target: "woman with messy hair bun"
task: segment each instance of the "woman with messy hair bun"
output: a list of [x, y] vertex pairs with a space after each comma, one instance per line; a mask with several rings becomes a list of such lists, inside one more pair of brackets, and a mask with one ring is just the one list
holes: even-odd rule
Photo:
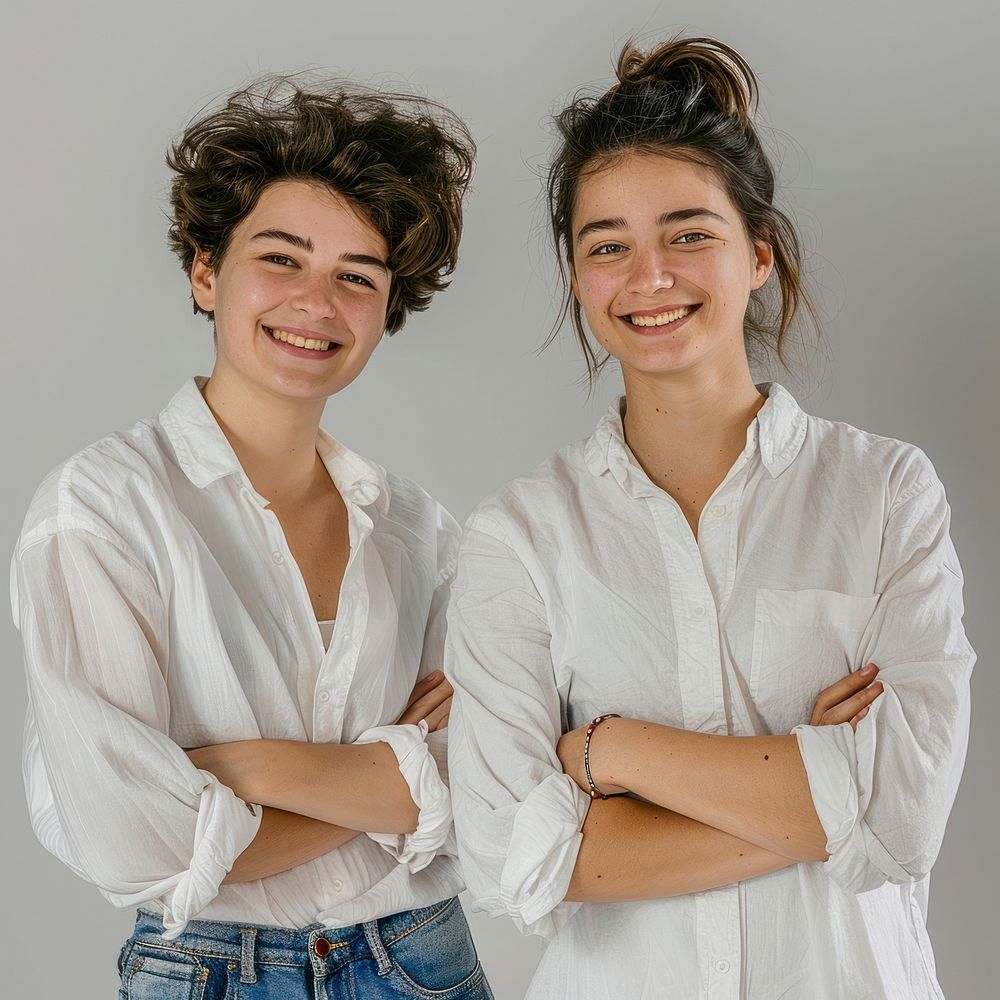
[[34, 830], [43, 844], [119, 907], [141, 906], [134, 933], [120, 953], [121, 997], [138, 998], [491, 997], [456, 894], [463, 886], [450, 840], [451, 818], [444, 752], [452, 691], [442, 672], [444, 615], [460, 532], [452, 517], [417, 485], [350, 451], [319, 428], [325, 403], [360, 374], [385, 333], [394, 334], [443, 287], [455, 267], [474, 146], [461, 120], [433, 102], [336, 83], [301, 84], [295, 78], [262, 81], [191, 124], [167, 157], [172, 171], [170, 240], [189, 279], [195, 310], [211, 319], [217, 346], [211, 377], [189, 379], [158, 416], [81, 451], [46, 478], [30, 507], [14, 559], [14, 603], [24, 643], [30, 700], [24, 761]]
[[620, 365], [625, 389], [589, 439], [565, 449], [476, 508], [464, 534], [449, 614], [446, 671], [456, 690], [450, 725], [451, 781], [459, 854], [475, 904], [552, 940], [529, 991], [532, 998], [831, 1000], [940, 997], [925, 922], [928, 880], [963, 767], [967, 738], [969, 673], [975, 659], [962, 627], [962, 573], [948, 533], [950, 512], [943, 488], [925, 453], [910, 445], [806, 414], [778, 382], [753, 383], [748, 352], [768, 350], [780, 359], [793, 322], [816, 319], [801, 277], [801, 252], [793, 223], [774, 203], [774, 175], [755, 128], [756, 77], [739, 52], [710, 38], [677, 38], [645, 54], [629, 44], [618, 62], [618, 82], [603, 94], [578, 96], [556, 119], [561, 139], [547, 180], [552, 231], [566, 280], [566, 306], [594, 378], [611, 358]]

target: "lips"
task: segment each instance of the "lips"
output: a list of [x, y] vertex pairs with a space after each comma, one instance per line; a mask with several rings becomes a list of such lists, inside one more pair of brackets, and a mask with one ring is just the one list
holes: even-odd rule
[[331, 353], [341, 346], [339, 343], [321, 334], [310, 331], [301, 331], [295, 328], [290, 329], [269, 327], [265, 325], [263, 328], [272, 340], [298, 349], [320, 353]]
[[668, 305], [654, 309], [637, 311], [622, 315], [618, 317], [624, 324], [634, 331], [642, 333], [653, 333], [670, 332], [691, 316], [700, 308], [700, 304], [689, 304], [685, 305]]

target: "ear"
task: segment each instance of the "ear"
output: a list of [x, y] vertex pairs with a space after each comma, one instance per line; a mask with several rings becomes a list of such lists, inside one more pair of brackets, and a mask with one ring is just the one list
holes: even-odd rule
[[215, 301], [215, 283], [216, 277], [214, 269], [208, 264], [206, 255], [199, 251], [195, 256], [189, 275], [193, 298], [200, 308], [206, 312], [213, 312]]
[[768, 242], [759, 241], [754, 243], [754, 265], [755, 271], [751, 288], [755, 290], [763, 286], [772, 272], [774, 265], [774, 255], [773, 246]]
[[574, 265], [571, 260], [569, 263], [569, 268], [570, 280], [572, 292], [577, 302], [580, 302], [580, 296], [579, 285], [576, 274]]

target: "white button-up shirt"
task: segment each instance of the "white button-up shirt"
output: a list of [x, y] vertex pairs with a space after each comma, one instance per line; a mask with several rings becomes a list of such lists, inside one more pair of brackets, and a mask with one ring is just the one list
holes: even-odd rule
[[[968, 677], [975, 658], [962, 628], [961, 570], [948, 534], [950, 512], [943, 488], [925, 454], [912, 446], [804, 414], [787, 390], [773, 382], [758, 387], [768, 398], [747, 430], [746, 447], [703, 509], [697, 541], [675, 500], [651, 483], [626, 446], [617, 403], [586, 442], [567, 448], [481, 505], [469, 520], [452, 592], [446, 670], [457, 691], [450, 723], [451, 783], [460, 856], [473, 900], [492, 915], [509, 914], [521, 928], [552, 938], [529, 992], [531, 998], [690, 1000], [914, 1000], [941, 997], [925, 925], [927, 877], [938, 851], [965, 757], [968, 723]], [[802, 863], [742, 883], [672, 898], [616, 904], [564, 902], [590, 798], [562, 771], [555, 750], [559, 735], [607, 711], [707, 734], [796, 734], [830, 857], [825, 863]], [[819, 690], [871, 660], [879, 665], [884, 692], [857, 728], [806, 726]]]
[[[462, 888], [453, 848], [445, 850], [451, 823], [445, 768], [445, 731], [426, 737], [426, 726], [394, 726], [418, 677], [442, 666], [445, 608], [460, 535], [454, 519], [418, 487], [361, 458], [321, 431], [316, 448], [348, 507], [350, 550], [331, 647], [325, 650], [307, 589], [276, 516], [254, 489], [199, 391], [204, 380], [189, 380], [159, 416], [90, 446], [48, 475], [31, 504], [12, 564], [12, 604], [23, 639], [30, 701], [25, 742], [25, 778], [33, 826], [40, 841], [118, 906], [145, 904], [161, 908], [170, 937], [196, 917], [290, 927], [347, 925], [444, 899]], [[419, 811], [419, 828], [409, 836], [363, 835], [310, 862], [261, 880], [227, 886], [220, 883], [259, 829], [260, 810], [246, 804], [208, 773], [195, 768], [181, 748], [260, 738], [346, 743], [384, 740], [392, 746]]]

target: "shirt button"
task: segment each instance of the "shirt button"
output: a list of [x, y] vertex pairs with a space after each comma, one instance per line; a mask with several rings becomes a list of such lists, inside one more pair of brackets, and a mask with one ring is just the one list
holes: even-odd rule
[[725, 974], [730, 970], [731, 966], [729, 961], [724, 959], [720, 959], [716, 964], [716, 970], [721, 974]]
[[336, 892], [341, 892], [343, 889], [343, 881], [338, 878], [333, 881], [333, 886]]
[[284, 562], [284, 558], [281, 552], [275, 550], [272, 554], [272, 560], [276, 565], [280, 565]]
[[319, 695], [319, 700], [324, 703], [328, 702], [330, 698], [330, 694], [327, 690], [322, 690]]
[[726, 513], [727, 509], [725, 505], [715, 507], [714, 515], [717, 519], [723, 517]]
[[700, 617], [704, 616], [705, 612], [705, 608], [702, 606], [696, 606], [693, 613], [696, 617]]

